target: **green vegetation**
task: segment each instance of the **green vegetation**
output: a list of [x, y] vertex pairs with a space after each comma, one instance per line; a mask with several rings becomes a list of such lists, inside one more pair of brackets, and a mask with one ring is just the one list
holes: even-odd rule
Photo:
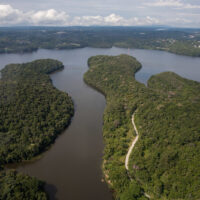
[[0, 163], [3, 164], [22, 161], [30, 159], [38, 154], [51, 144], [59, 133], [68, 125], [73, 114], [73, 104], [71, 98], [66, 93], [59, 91], [53, 87], [50, 78], [47, 74], [64, 67], [61, 62], [54, 60], [47, 59], [45, 60], [39, 60], [24, 64], [14, 64], [8, 65], [1, 71], [2, 75], [2, 79], [0, 81], [0, 156]]
[[131, 121], [131, 116], [136, 107], [134, 106], [139, 99], [138, 97], [138, 93], [142, 93], [146, 90], [145, 86], [137, 82], [134, 78], [134, 73], [140, 69], [141, 67], [140, 63], [136, 61], [133, 57], [125, 55], [121, 55], [119, 56], [96, 56], [89, 59], [88, 63], [90, 67], [84, 78], [85, 82], [101, 91], [106, 96], [107, 104], [104, 114], [104, 120], [103, 133], [105, 145], [104, 154], [104, 164], [103, 168], [107, 180], [116, 193], [116, 198], [122, 196], [121, 199], [130, 199], [130, 196], [135, 197], [142, 197], [143, 195], [142, 189], [138, 185], [136, 190], [132, 190], [132, 188], [136, 188], [137, 182], [130, 182], [127, 172], [124, 166], [125, 156], [130, 143], [133, 138], [133, 129]]
[[[30, 159], [42, 152], [52, 144], [59, 133], [69, 124], [74, 111], [72, 99], [65, 93], [58, 90], [52, 85], [51, 80], [48, 74], [63, 68], [63, 64], [57, 60], [45, 59], [43, 60], [37, 60], [29, 63], [21, 64], [15, 64], [7, 65], [1, 72], [2, 77], [0, 80], [0, 169], [3, 169], [3, 165]], [[12, 171], [0, 173], [0, 199], [21, 199], [36, 199], [41, 200], [46, 199], [46, 194], [42, 192], [44, 184], [34, 178], [22, 175]]]
[[173, 53], [184, 55], [193, 56], [199, 57], [200, 55], [200, 42], [196, 42], [182, 41], [177, 41], [173, 43], [173, 44], [169, 46], [169, 51]]
[[[104, 119], [103, 134], [105, 143], [103, 168], [106, 179], [112, 189], [114, 189], [116, 199], [125, 200], [146, 199], [144, 191], [154, 199], [200, 199], [200, 183], [198, 178], [200, 175], [200, 163], [199, 159], [200, 147], [200, 122], [200, 83], [185, 79], [171, 72], [168, 72], [153, 76], [149, 81], [147, 87], [139, 83], [134, 79], [134, 75], [141, 66], [134, 58], [126, 55], [118, 56], [96, 56], [88, 59], [89, 69], [83, 78], [88, 84], [102, 92], [106, 96], [107, 104], [104, 114]], [[129, 165], [129, 175], [125, 168], [125, 156], [132, 141], [134, 132], [131, 121], [131, 115], [136, 111], [135, 120], [140, 136], [140, 137], [131, 155]], [[131, 176], [132, 180], [128, 177]]]
[[39, 181], [35, 178], [30, 177], [16, 172], [17, 171], [7, 171], [9, 172], [4, 172], [0, 173], [0, 199], [3, 200], [47, 200], [47, 197], [44, 191], [44, 182], [40, 181]]
[[[147, 101], [141, 106], [138, 109], [136, 121], [141, 138], [139, 140], [137, 146], [133, 151], [130, 167], [132, 173], [144, 186], [146, 191], [153, 195], [155, 199], [200, 199], [200, 178], [196, 178], [200, 176], [200, 159], [199, 161], [200, 148], [200, 83], [185, 79], [171, 72], [167, 72], [151, 77], [147, 86], [159, 97], [153, 101]], [[133, 168], [133, 166], [137, 166], [137, 168]]]
[[153, 27], [29, 27], [28, 29], [24, 27], [16, 28], [0, 28], [0, 53], [14, 53], [33, 52], [40, 48], [49, 49], [69, 49], [86, 47], [109, 48], [113, 46], [125, 48], [132, 48], [149, 49], [162, 50], [184, 55], [195, 56], [200, 56], [200, 29], [194, 29], [169, 28]]

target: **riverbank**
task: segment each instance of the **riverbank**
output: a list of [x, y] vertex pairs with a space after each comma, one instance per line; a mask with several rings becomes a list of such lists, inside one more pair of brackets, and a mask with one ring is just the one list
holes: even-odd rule
[[[196, 191], [191, 192], [188, 187], [198, 186], [194, 179], [188, 186], [189, 176], [183, 176], [181, 168], [188, 169], [188, 164], [182, 162], [185, 154], [187, 154], [193, 162], [190, 163], [190, 167], [198, 174], [199, 167], [197, 166], [198, 148], [195, 144], [199, 142], [197, 135], [199, 124], [199, 99], [200, 83], [185, 79], [172, 72], [161, 73], [150, 78], [147, 87], [137, 82], [134, 78], [134, 74], [141, 67], [132, 57], [125, 55], [118, 56], [96, 56], [89, 59], [89, 69], [84, 78], [86, 82], [106, 94], [107, 105], [104, 114], [104, 118], [103, 135], [105, 143], [104, 156], [104, 170], [116, 195], [116, 199], [136, 198], [136, 194], [144, 198], [149, 198], [145, 191], [154, 199], [174, 199], [177, 194], [180, 198], [187, 199], [188, 194], [196, 198], [200, 194]], [[136, 122], [140, 131], [141, 139], [137, 140], [137, 147], [128, 151], [131, 141], [130, 132], [134, 132], [134, 127], [130, 119], [137, 108], [137, 117]], [[166, 170], [170, 174], [170, 178], [178, 189], [176, 192], [166, 177]], [[196, 148], [195, 150], [189, 145], [191, 142]], [[189, 115], [192, 121], [187, 121]], [[185, 182], [181, 186], [179, 181]], [[174, 171], [176, 171], [176, 179], [174, 176]], [[124, 159], [129, 152], [127, 159]], [[193, 151], [188, 151], [191, 147]], [[125, 160], [129, 161], [125, 165]], [[129, 169], [128, 165], [133, 166]], [[126, 166], [129, 170], [127, 173]], [[186, 138], [190, 138], [189, 142]], [[131, 176], [131, 181], [128, 177]], [[194, 174], [190, 176], [194, 177]]]
[[105, 144], [103, 169], [105, 174], [104, 174], [107, 181], [114, 192], [115, 198], [125, 199], [125, 196], [131, 194], [135, 196], [138, 191], [137, 195], [143, 196], [143, 189], [139, 187], [135, 180], [131, 182], [124, 164], [125, 159], [128, 149], [128, 144], [132, 141], [134, 131], [132, 123], [130, 119], [137, 106], [136, 103], [139, 99], [134, 95], [138, 95], [132, 91], [140, 89], [145, 91], [145, 86], [134, 80], [134, 73], [140, 69], [141, 65], [133, 58], [127, 55], [121, 55], [119, 56], [98, 56], [90, 58], [88, 62], [89, 66], [88, 72], [84, 75], [84, 79], [87, 83], [105, 94], [107, 103], [104, 113], [104, 118], [103, 135]]
[[[9, 63], [25, 63], [37, 59], [48, 57], [55, 59], [61, 60], [65, 66], [64, 70], [51, 76], [53, 84], [57, 89], [70, 94], [73, 98], [76, 105], [76, 112], [70, 127], [65, 132], [56, 139], [56, 141], [40, 160], [27, 165], [18, 166], [18, 170], [23, 173], [29, 174], [54, 185], [56, 188], [52, 189], [52, 187], [48, 189], [49, 193], [55, 191], [57, 199], [69, 199], [73, 198], [74, 200], [87, 199], [110, 200], [112, 199], [105, 183], [101, 183], [102, 173], [100, 167], [102, 163], [102, 153], [104, 146], [102, 143], [102, 117], [105, 106], [105, 99], [101, 94], [86, 86], [82, 80], [83, 73], [88, 70], [87, 61], [88, 57], [99, 54], [117, 55], [123, 53], [128, 53], [127, 49], [111, 48], [113, 49], [106, 49], [84, 48], [85, 49], [67, 50], [47, 50], [41, 49], [37, 52], [32, 54], [14, 54], [0, 55], [1, 67]], [[198, 58], [179, 56], [160, 51], [142, 50], [130, 50], [130, 54], [135, 56], [142, 63], [143, 67], [136, 75], [137, 80], [145, 83], [152, 74], [167, 70], [172, 70], [182, 76], [199, 81], [199, 67], [200, 63]], [[129, 133], [131, 136], [127, 144], [126, 150], [124, 154], [126, 155], [128, 148], [132, 141], [134, 131], [131, 122], [131, 118], [134, 111], [131, 111], [127, 118], [130, 124], [126, 126], [132, 129]], [[139, 112], [135, 119], [139, 134], [143, 134], [143, 123], [138, 121]], [[135, 157], [135, 150], [145, 143], [139, 144], [142, 140], [138, 140], [136, 147], [133, 152], [133, 161]], [[121, 166], [124, 166], [125, 156], [122, 158]], [[143, 153], [144, 149], [140, 148], [142, 153], [147, 156], [148, 152]], [[145, 123], [149, 123], [153, 120], [149, 118]], [[152, 112], [158, 111], [156, 105]], [[150, 161], [151, 157], [147, 159]], [[195, 118], [191, 116], [191, 119]], [[130, 164], [130, 166], [136, 163]]]
[[[3, 69], [1, 70], [2, 78], [0, 81], [0, 97], [1, 102], [0, 109], [1, 113], [0, 117], [2, 122], [1, 131], [0, 160], [1, 166], [10, 163], [18, 163], [24, 160], [30, 160], [34, 157], [45, 151], [48, 146], [54, 142], [58, 134], [68, 126], [73, 115], [74, 111], [72, 100], [68, 95], [69, 94], [57, 90], [52, 84], [49, 74], [64, 67], [62, 63], [56, 60], [48, 59], [43, 59], [24, 64], [14, 64], [8, 65]], [[2, 195], [6, 195], [16, 199], [18, 194], [19, 195], [17, 191], [20, 190], [20, 199], [26, 198], [26, 195], [30, 195], [30, 199], [36, 199], [35, 195], [41, 196], [35, 191], [33, 196], [31, 187], [26, 191], [24, 191], [23, 179], [28, 179], [27, 181], [31, 184], [42, 184], [43, 190], [45, 185], [33, 178], [26, 178], [29, 176], [24, 176], [16, 172], [12, 173], [6, 172], [7, 173], [1, 172], [2, 176], [0, 188], [2, 188]], [[10, 193], [6, 191], [6, 185], [9, 178], [13, 177], [12, 185], [14, 189]], [[21, 182], [21, 189], [17, 187]], [[0, 198], [5, 198], [4, 196], [0, 196]]]
[[2, 41], [0, 41], [0, 53], [28, 53], [35, 52], [39, 49], [57, 49], [61, 50], [66, 49], [76, 49], [85, 47], [104, 48], [110, 48], [115, 47], [141, 49], [159, 49], [159, 50], [172, 52], [177, 54], [200, 57], [199, 38], [199, 32], [191, 28], [187, 30], [178, 28], [168, 28], [158, 32], [158, 28], [154, 27], [122, 27], [49, 27], [29, 27], [29, 29], [22, 27], [12, 27], [8, 29], [4, 27], [0, 27], [0, 33], [2, 36]]

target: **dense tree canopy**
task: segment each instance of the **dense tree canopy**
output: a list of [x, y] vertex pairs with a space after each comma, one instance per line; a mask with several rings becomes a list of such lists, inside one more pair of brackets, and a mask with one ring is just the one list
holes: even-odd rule
[[[3, 170], [3, 165], [9, 163], [17, 162], [30, 159], [43, 151], [52, 143], [53, 143], [58, 134], [69, 124], [74, 111], [72, 99], [67, 94], [56, 89], [52, 84], [48, 74], [55, 71], [63, 68], [63, 64], [57, 60], [46, 59], [42, 60], [37, 60], [29, 63], [21, 64], [15, 64], [7, 65], [1, 72], [2, 77], [0, 80], [0, 170]], [[20, 174], [15, 171], [2, 171], [0, 174], [0, 200], [46, 200], [47, 197], [44, 191], [44, 183], [34, 178]]]
[[146, 91], [145, 87], [134, 79], [134, 73], [140, 69], [141, 67], [140, 63], [132, 57], [127, 55], [122, 55], [118, 56], [98, 56], [92, 57], [87, 61], [90, 67], [87, 73], [85, 74], [84, 79], [86, 83], [96, 88], [106, 95], [107, 105], [104, 114], [104, 119], [103, 134], [105, 143], [104, 156], [104, 163], [103, 168], [107, 182], [109, 182], [111, 187], [115, 190], [117, 199], [122, 195], [121, 199], [136, 199], [136, 196], [143, 198], [143, 191], [141, 187], [136, 190], [132, 191], [133, 185], [137, 185], [137, 182], [131, 183], [124, 165], [125, 154], [126, 154], [130, 143], [133, 138], [133, 128], [131, 122], [131, 116], [136, 107], [133, 106], [139, 101], [138, 90], [142, 93]]
[[[130, 166], [134, 175], [142, 182], [143, 182], [146, 188], [155, 198], [178, 199], [199, 199], [200, 197], [200, 170], [200, 162], [199, 158], [200, 152], [200, 83], [185, 79], [171, 72], [167, 72], [151, 77], [148, 83], [148, 87], [159, 97], [156, 100], [147, 102], [138, 108], [137, 117], [137, 123], [141, 137], [136, 148], [134, 149]], [[137, 166], [138, 170], [131, 166]]]
[[63, 64], [55, 60], [45, 59], [47, 60], [39, 60], [24, 64], [16, 64], [8, 65], [1, 71], [2, 75], [2, 79], [0, 81], [0, 163], [7, 163], [16, 162], [29, 159], [38, 154], [51, 144], [59, 133], [68, 125], [73, 114], [73, 104], [71, 98], [66, 93], [59, 91], [53, 87], [50, 78], [47, 74], [59, 69], [63, 68]]
[[44, 189], [44, 182], [40, 181], [35, 178], [30, 177], [26, 175], [22, 175], [21, 173], [16, 173], [18, 172], [12, 170], [10, 171], [0, 173], [0, 199], [3, 200], [47, 200], [47, 196], [45, 192], [43, 191]]
[[[199, 159], [200, 147], [200, 83], [185, 79], [171, 72], [162, 73], [151, 77], [146, 87], [135, 80], [134, 74], [142, 66], [133, 58], [126, 55], [119, 56], [96, 56], [89, 59], [89, 71], [85, 74], [84, 79], [88, 84], [104, 93], [107, 101], [107, 105], [104, 114], [104, 121], [103, 134], [105, 143], [103, 168], [106, 179], [115, 192], [117, 199], [125, 200], [144, 199], [146, 198], [144, 191], [151, 196], [152, 199], [200, 199], [200, 184], [199, 180], [200, 172], [200, 163]], [[135, 118], [140, 137], [132, 153], [129, 164], [129, 176], [124, 165], [125, 156], [133, 136], [134, 131], [131, 122], [131, 116], [136, 111]], [[129, 178], [130, 175], [133, 181]]]

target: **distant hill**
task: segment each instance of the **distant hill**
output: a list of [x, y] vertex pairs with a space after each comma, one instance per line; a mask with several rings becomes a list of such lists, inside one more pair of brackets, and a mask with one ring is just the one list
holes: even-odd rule
[[39, 48], [50, 49], [68, 49], [88, 47], [105, 48], [110, 48], [113, 46], [125, 48], [130, 48], [151, 49], [167, 51], [178, 54], [192, 56], [200, 56], [200, 29], [177, 28], [162, 26], [131, 27], [109, 26], [94, 26], [86, 27], [77, 26], [73, 27], [0, 27], [0, 53], [21, 53], [37, 51]]

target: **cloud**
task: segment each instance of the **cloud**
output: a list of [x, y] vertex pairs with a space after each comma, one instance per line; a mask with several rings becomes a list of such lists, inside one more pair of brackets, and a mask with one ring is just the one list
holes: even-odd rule
[[13, 23], [11, 22], [17, 23], [21, 23], [19, 22], [23, 21], [23, 13], [17, 9], [12, 8], [10, 5], [0, 5], [0, 23], [2, 24]]
[[42, 11], [38, 11], [34, 13], [34, 12], [29, 13], [28, 19], [30, 23], [33, 23], [35, 25], [47, 25], [60, 24], [65, 25], [67, 22], [69, 18], [69, 14], [68, 16], [65, 12], [59, 12], [53, 9], [48, 9], [50, 10]]
[[115, 15], [114, 13], [104, 17], [99, 15], [97, 16], [88, 16], [76, 17], [72, 20], [71, 25], [80, 25], [84, 26], [95, 25], [121, 26], [130, 26], [149, 25], [154, 25], [159, 24], [159, 20], [155, 18], [148, 16], [141, 18], [135, 17], [126, 19], [119, 15]]
[[93, 25], [99, 25], [103, 24], [104, 20], [105, 19], [101, 16], [99, 15], [97, 16], [81, 16], [83, 17], [78, 16], [74, 17], [71, 22], [70, 25], [78, 25], [82, 26]]
[[31, 25], [49, 25], [53, 26], [53, 25], [57, 26], [58, 25], [63, 26], [80, 25], [84, 26], [95, 25], [106, 25], [119, 26], [142, 25], [146, 25], [157, 24], [159, 21], [156, 19], [149, 16], [140, 19], [135, 17], [133, 18], [126, 19], [119, 15], [117, 15], [113, 13], [109, 15], [105, 16], [98, 15], [94, 16], [80, 16], [70, 17], [67, 13], [63, 11], [59, 12], [54, 9], [35, 11], [24, 12], [17, 9], [15, 9], [9, 5], [0, 5], [0, 25], [22, 25], [26, 24]]
[[144, 5], [148, 6], [159, 7], [167, 7], [165, 6], [170, 7], [178, 7], [182, 6], [182, 3], [178, 0], [161, 0], [157, 1], [148, 3], [144, 3]]
[[86, 26], [91, 25], [118, 25], [116, 26], [122, 25], [122, 26], [126, 24], [127, 24], [127, 20], [120, 16], [113, 13], [109, 15], [104, 17], [99, 15], [95, 16], [88, 16], [76, 17], [72, 20], [71, 25], [82, 25]]
[[195, 5], [187, 4], [183, 4], [183, 6], [182, 7], [186, 9], [200, 9], [200, 5]]
[[[74, 16], [70, 16], [67, 12], [54, 9], [41, 10], [33, 11], [35, 10], [27, 11], [23, 11], [12, 7], [11, 5], [7, 4], [4, 5], [0, 4], [0, 26], [24, 25], [58, 26], [84, 26], [97, 25], [102, 26], [106, 25], [111, 26], [133, 26], [156, 25], [164, 25], [185, 26], [190, 27], [188, 26], [200, 27], [200, 18], [195, 15], [193, 11], [191, 15], [185, 11], [181, 16], [177, 16], [180, 13], [176, 12], [176, 17], [172, 15], [172, 16], [167, 14], [168, 17], [160, 15], [158, 18], [155, 14], [148, 14], [145, 16], [143, 15], [126, 18], [120, 15], [114, 13], [103, 16], [104, 15], [92, 15]], [[179, 8], [183, 7], [183, 5], [180, 0], [160, 0], [155, 2], [146, 4], [146, 6], [157, 6], [155, 7], [167, 6], [167, 5], [172, 7]], [[195, 6], [188, 4], [184, 4], [184, 7], [191, 8]]]
[[157, 1], [145, 3], [142, 4], [146, 6], [157, 7], [173, 7], [177, 8], [192, 9], [196, 9], [200, 8], [200, 6], [198, 5], [193, 5], [188, 3], [184, 3], [179, 0], [157, 0]]
[[0, 18], [2, 18], [6, 17], [10, 15], [17, 14], [17, 15], [20, 14], [20, 11], [16, 9], [14, 9], [9, 5], [0, 5]]
[[46, 10], [40, 11], [34, 11], [24, 12], [14, 8], [7, 4], [8, 5], [0, 5], [0, 24], [1, 26], [15, 25], [27, 25], [25, 24], [32, 25], [63, 25], [67, 24], [69, 17], [64, 11], [60, 12], [57, 11], [53, 9]]
[[149, 16], [148, 17], [147, 15], [146, 20], [148, 23], [149, 24], [158, 24], [159, 22], [159, 20], [155, 18], [153, 18]]
[[105, 22], [108, 23], [115, 24], [116, 25], [121, 24], [122, 25], [124, 21], [124, 18], [118, 15], [112, 14], [104, 18]]

